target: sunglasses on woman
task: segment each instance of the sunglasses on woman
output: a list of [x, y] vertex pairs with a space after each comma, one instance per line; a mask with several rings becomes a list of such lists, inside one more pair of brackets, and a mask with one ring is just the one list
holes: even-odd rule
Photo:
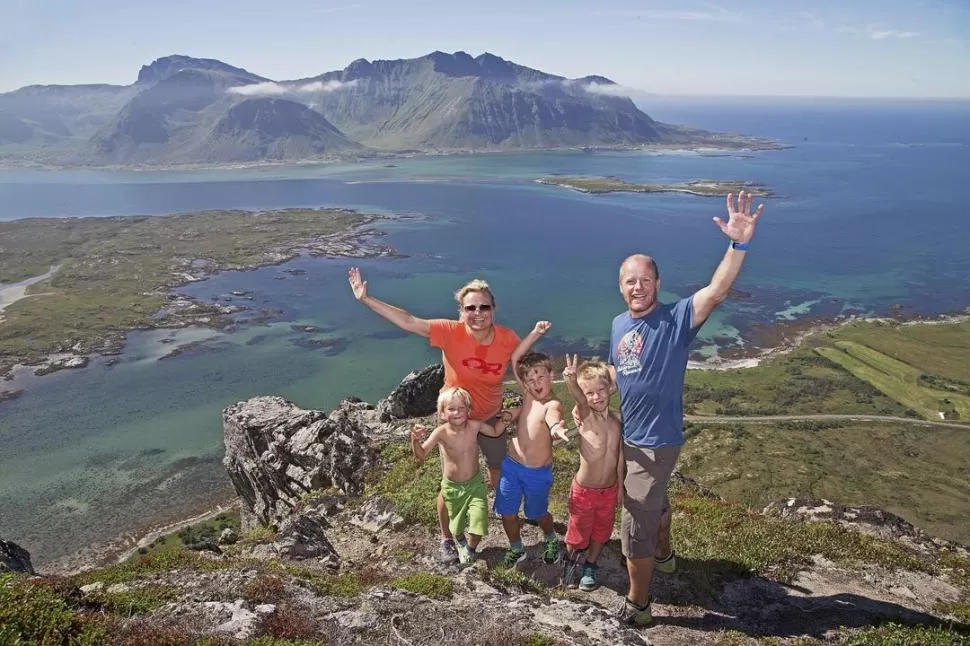
[[464, 311], [469, 313], [478, 311], [485, 312], [490, 312], [494, 307], [490, 304], [472, 304], [468, 305], [464, 305], [463, 308]]

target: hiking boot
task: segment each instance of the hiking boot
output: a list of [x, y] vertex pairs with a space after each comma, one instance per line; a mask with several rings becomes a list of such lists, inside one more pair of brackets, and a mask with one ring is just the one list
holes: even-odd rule
[[639, 607], [627, 598], [624, 598], [623, 604], [620, 608], [618, 615], [618, 621], [632, 627], [644, 627], [650, 625], [653, 621], [649, 600], [643, 608]]
[[457, 549], [458, 559], [461, 565], [471, 566], [475, 563], [477, 556], [476, 551], [466, 544], [459, 544]]
[[552, 538], [546, 539], [545, 544], [543, 559], [547, 564], [554, 564], [559, 562], [562, 557], [560, 546], [560, 542], [557, 536]]
[[459, 562], [459, 557], [453, 540], [442, 540], [440, 546], [439, 559], [442, 564], [453, 564]]
[[506, 552], [500, 564], [503, 567], [508, 568], [512, 568], [526, 559], [526, 552], [522, 549], [514, 549], [510, 547]]
[[579, 583], [579, 589], [587, 592], [596, 590], [599, 586], [596, 577], [598, 568], [596, 564], [591, 564], [587, 563], [582, 570], [582, 576]]
[[674, 551], [672, 549], [670, 553], [665, 559], [655, 559], [655, 570], [667, 574], [674, 573], [676, 570], [676, 560]]

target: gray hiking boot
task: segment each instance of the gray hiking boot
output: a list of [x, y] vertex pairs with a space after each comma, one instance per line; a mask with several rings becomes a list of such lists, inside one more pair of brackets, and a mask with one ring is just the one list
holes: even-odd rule
[[456, 549], [454, 540], [442, 540], [440, 546], [439, 561], [444, 564], [454, 564], [459, 562], [459, 557]]

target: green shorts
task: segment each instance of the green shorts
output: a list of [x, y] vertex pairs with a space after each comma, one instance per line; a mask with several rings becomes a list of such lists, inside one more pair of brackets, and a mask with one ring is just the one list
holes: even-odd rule
[[484, 537], [488, 532], [488, 514], [486, 485], [482, 475], [479, 471], [468, 481], [457, 483], [443, 478], [441, 484], [441, 491], [450, 521], [449, 528], [453, 536], [457, 536], [467, 529], [468, 533]]

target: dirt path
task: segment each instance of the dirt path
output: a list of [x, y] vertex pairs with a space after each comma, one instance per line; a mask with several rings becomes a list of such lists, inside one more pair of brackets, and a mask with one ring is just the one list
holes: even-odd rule
[[[5, 319], [3, 312], [7, 307], [20, 300], [27, 297], [26, 291], [28, 287], [34, 284], [48, 279], [58, 270], [59, 266], [54, 265], [44, 274], [30, 278], [20, 282], [5, 286], [0, 286], [0, 323], [4, 323]], [[40, 294], [31, 294], [34, 296]]]

